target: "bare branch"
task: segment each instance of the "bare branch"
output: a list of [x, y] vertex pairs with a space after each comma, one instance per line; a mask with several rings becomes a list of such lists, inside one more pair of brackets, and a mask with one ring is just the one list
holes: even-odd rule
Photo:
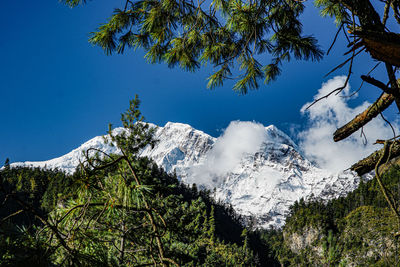
[[[74, 210], [79, 208], [90, 207], [88, 206], [93, 207], [104, 206], [104, 203], [87, 203], [83, 204], [77, 205], [72, 208], [61, 218], [56, 222], [59, 223], [63, 220]], [[113, 205], [113, 208], [121, 209], [125, 209], [130, 211], [139, 212], [147, 212], [151, 210], [147, 209], [130, 207], [122, 205]]]
[[392, 1], [391, 6], [394, 12], [394, 16], [398, 24], [399, 23], [400, 25], [400, 15], [398, 11], [398, 7], [397, 9]]
[[[384, 149], [383, 148], [381, 149], [376, 151], [367, 157], [361, 160], [350, 167], [350, 169], [356, 172], [360, 176], [370, 172], [370, 171], [374, 170], [375, 167], [378, 161], [384, 153]], [[391, 149], [391, 153], [382, 158], [382, 162], [386, 162], [390, 160], [399, 156], [400, 156], [400, 140], [397, 140], [392, 142]]]
[[364, 127], [361, 127], [361, 130], [360, 137], [364, 138], [363, 139], [363, 143], [364, 147], [366, 144], [367, 146], [368, 140], [364, 132]]
[[342, 68], [345, 64], [352, 60], [353, 60], [353, 58], [363, 51], [364, 51], [365, 48], [363, 48], [360, 50], [351, 57], [346, 60], [342, 63], [337, 66], [326, 74], [324, 77], [326, 77], [330, 74], [337, 70], [338, 69]]
[[386, 23], [388, 18], [390, 7], [392, 0], [388, 0], [385, 5], [384, 10], [384, 12], [382, 20], [382, 24], [385, 25], [386, 25]]
[[380, 114], [382, 118], [390, 127], [393, 133], [393, 137], [394, 135], [393, 139], [397, 138], [396, 137], [396, 133], [394, 128], [390, 122], [386, 119], [382, 113], [380, 113]]
[[20, 210], [19, 210], [7, 216], [1, 220], [0, 224], [1, 224], [12, 217], [13, 217], [19, 214], [25, 210], [22, 209]]
[[398, 108], [399, 112], [400, 110], [400, 91], [399, 86], [400, 80], [396, 80], [396, 77], [392, 67], [389, 63], [385, 63], [386, 68], [389, 79], [389, 81], [391, 85], [393, 93], [395, 97], [396, 104]]
[[342, 140], [346, 138], [352, 134], [365, 125], [374, 118], [391, 105], [394, 100], [394, 98], [392, 95], [384, 93], [371, 105], [363, 112], [359, 114], [352, 120], [345, 125], [340, 128], [333, 133], [333, 138], [335, 142]]
[[[351, 97], [358, 93], [361, 89], [364, 83], [364, 81], [362, 81], [358, 89], [351, 94], [347, 96], [343, 96], [346, 97]], [[371, 74], [382, 62], [378, 62], [367, 74], [367, 76]]]
[[343, 24], [341, 24], [333, 40], [331, 45], [327, 51], [326, 55], [329, 55], [330, 52], [336, 42], [337, 38], [339, 33], [343, 27]]
[[98, 167], [94, 167], [93, 165], [93, 169], [90, 171], [97, 171], [105, 169], [114, 165], [120, 161], [124, 159], [126, 159], [126, 157], [125, 156], [121, 156], [119, 157], [113, 161], [104, 165]]
[[385, 141], [383, 150], [381, 155], [375, 167], [375, 176], [377, 180], [383, 194], [389, 206], [393, 212], [397, 219], [400, 226], [400, 214], [396, 206], [394, 199], [389, 197], [389, 194], [393, 195], [383, 183], [382, 184], [380, 172], [380, 166], [383, 164], [385, 156], [387, 158], [385, 163], [388, 163], [391, 152], [392, 146], [393, 148], [393, 143], [389, 142], [390, 141]]
[[361, 75], [361, 79], [366, 82], [379, 88], [386, 93], [389, 94], [395, 95], [394, 89], [390, 88], [380, 81], [373, 78], [369, 76]]
[[[341, 66], [341, 67], [351, 59], [350, 64], [347, 77], [343, 86], [336, 88], [326, 95], [319, 98], [313, 101], [306, 109], [306, 110], [318, 102], [326, 98], [327, 98], [334, 93], [339, 94], [342, 90], [346, 88], [347, 85], [349, 80], [352, 73], [352, 69], [354, 57], [362, 51], [364, 49], [362, 49], [356, 54], [355, 55], [355, 50], [353, 50], [353, 54], [350, 58], [340, 65], [334, 69], [334, 70]], [[332, 69], [331, 73], [333, 71]]]

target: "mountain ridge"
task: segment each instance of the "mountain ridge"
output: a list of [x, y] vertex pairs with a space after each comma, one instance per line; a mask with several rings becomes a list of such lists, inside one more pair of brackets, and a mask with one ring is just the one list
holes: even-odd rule
[[[290, 205], [302, 197], [306, 198], [312, 195], [324, 199], [336, 198], [354, 190], [361, 179], [349, 171], [334, 173], [319, 168], [306, 158], [290, 137], [273, 125], [265, 127], [256, 123], [235, 121], [229, 126], [221, 137], [215, 138], [186, 124], [169, 122], [162, 127], [157, 127], [154, 135], [159, 141], [153, 150], [149, 146], [140, 152], [140, 156], [146, 156], [153, 159], [158, 165], [170, 173], [175, 172], [182, 181], [187, 184], [195, 184], [214, 190], [215, 198], [232, 205], [235, 210], [245, 218], [252, 218], [256, 227], [267, 228], [271, 226], [278, 227], [283, 226]], [[27, 162], [12, 163], [11, 167], [20, 166], [39, 167], [51, 169], [60, 169], [71, 174], [84, 158], [83, 152], [93, 146], [107, 153], [118, 153], [118, 149], [105, 143], [104, 137], [98, 136], [91, 139], [72, 151], [60, 157], [51, 160], [38, 162], [27, 161]], [[124, 128], [115, 128], [114, 133], [121, 132]], [[252, 140], [242, 140], [250, 134]], [[245, 131], [242, 137], [240, 131]]]

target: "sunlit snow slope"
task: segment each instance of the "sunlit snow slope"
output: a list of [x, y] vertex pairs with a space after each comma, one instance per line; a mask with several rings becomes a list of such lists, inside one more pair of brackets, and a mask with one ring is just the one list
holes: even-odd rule
[[[331, 173], [315, 166], [303, 156], [296, 144], [285, 134], [273, 125], [257, 129], [260, 141], [251, 151], [243, 150], [233, 152], [241, 156], [231, 159], [231, 153], [225, 155], [222, 137], [216, 139], [185, 124], [168, 122], [164, 127], [158, 127], [154, 137], [159, 140], [154, 149], [148, 147], [142, 151], [140, 155], [150, 157], [160, 166], [170, 173], [175, 171], [182, 181], [190, 184], [194, 183], [215, 190], [215, 196], [219, 199], [232, 205], [238, 213], [246, 217], [253, 217], [257, 226], [265, 228], [272, 226], [281, 227], [284, 223], [284, 218], [288, 211], [289, 206], [302, 197], [308, 198], [312, 193], [315, 197], [326, 199], [340, 196], [355, 189], [359, 182], [359, 178], [351, 172]], [[108, 153], [119, 153], [116, 148], [106, 144], [103, 137], [95, 137], [64, 156], [43, 162], [32, 162], [12, 163], [11, 166], [26, 166], [43, 167], [51, 169], [57, 168], [72, 173], [83, 157], [83, 151], [93, 147]], [[213, 168], [213, 164], [218, 166], [222, 165], [226, 168]], [[122, 131], [121, 127], [113, 131]]]

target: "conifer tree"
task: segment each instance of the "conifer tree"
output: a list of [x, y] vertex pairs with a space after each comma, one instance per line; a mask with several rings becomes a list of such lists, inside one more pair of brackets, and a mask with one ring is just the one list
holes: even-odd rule
[[[137, 97], [130, 102], [129, 110], [122, 114], [123, 130], [109, 130], [106, 140], [117, 147], [121, 154], [110, 154], [92, 147], [85, 152], [86, 159], [80, 166], [72, 177], [62, 173], [35, 169], [14, 169], [0, 170], [0, 202], [0, 266], [14, 266], [24, 262], [30, 262], [34, 265], [58, 266], [211, 266], [221, 265], [228, 266], [255, 266], [255, 259], [247, 246], [243, 248], [239, 245], [229, 241], [225, 243], [217, 233], [214, 206], [218, 206], [210, 197], [209, 193], [195, 191], [179, 183], [176, 177], [167, 174], [148, 158], [140, 158], [137, 153], [145, 147], [154, 144], [153, 133], [154, 129], [144, 121], [139, 109], [139, 101]], [[240, 224], [220, 205], [218, 210], [225, 214], [225, 223]]]
[[4, 166], [5, 169], [9, 169], [10, 167], [10, 163], [9, 158], [6, 158], [4, 165]]
[[[215, 72], [209, 77], [208, 87], [212, 88], [222, 85], [225, 80], [238, 76], [234, 89], [241, 93], [246, 93], [250, 89], [255, 89], [259, 87], [259, 81], [264, 79], [266, 83], [275, 79], [281, 72], [281, 65], [292, 58], [318, 60], [322, 58], [322, 52], [312, 36], [304, 36], [299, 18], [304, 10], [304, 4], [300, 1], [284, 1], [280, 0], [266, 1], [259, 1], [215, 0], [211, 2], [187, 0], [182, 1], [172, 0], [165, 0], [156, 2], [148, 0], [140, 1], [128, 1], [122, 7], [115, 9], [113, 15], [91, 35], [90, 42], [103, 48], [106, 54], [119, 53], [124, 53], [127, 48], [142, 48], [147, 51], [146, 58], [150, 63], [165, 62], [171, 67], [178, 66], [187, 71], [196, 71], [201, 65], [210, 64], [215, 68]], [[271, 57], [270, 63], [260, 61], [258, 55], [269, 53]], [[73, 7], [86, 1], [64, 0], [66, 4]]]
[[[136, 1], [126, 0], [124, 6], [115, 10], [112, 16], [91, 35], [90, 42], [103, 48], [106, 54], [123, 53], [128, 48], [142, 48], [147, 52], [146, 57], [150, 63], [165, 62], [171, 67], [178, 66], [188, 71], [195, 71], [203, 64], [211, 64], [216, 71], [208, 78], [208, 87], [212, 88], [222, 85], [226, 79], [236, 79], [234, 90], [244, 94], [250, 89], [258, 89], [260, 79], [267, 83], [276, 79], [281, 72], [281, 65], [291, 59], [320, 60], [323, 54], [314, 37], [303, 35], [300, 17], [305, 8], [304, 1], [292, 0], [214, 0], [210, 1], [178, 0], [144, 0]], [[313, 104], [345, 89], [352, 74], [354, 58], [364, 51], [368, 52], [371, 59], [371, 70], [361, 77], [363, 81], [377, 89], [381, 93], [376, 101], [353, 119], [332, 133], [335, 142], [343, 140], [362, 128], [395, 102], [400, 112], [400, 81], [397, 77], [400, 66], [400, 0], [385, 0], [380, 3], [373, 3], [369, 0], [315, 0], [314, 5], [320, 9], [322, 16], [334, 17], [338, 28], [337, 34], [332, 33], [333, 41], [330, 51], [341, 31], [347, 37], [349, 50], [345, 55], [349, 57], [329, 73], [349, 65], [347, 78], [344, 84], [319, 99], [315, 100]], [[351, 169], [361, 175], [376, 169], [393, 159], [400, 156], [400, 138], [394, 134], [393, 139], [376, 141], [386, 146], [354, 164]], [[377, 66], [376, 61], [384, 66], [388, 78], [382, 81], [369, 76]], [[399, 207], [395, 207], [390, 198], [386, 197], [388, 204], [400, 221]], [[71, 7], [86, 3], [85, 0], [62, 0]], [[263, 62], [259, 56], [266, 53], [270, 55], [270, 62]], [[381, 188], [383, 195], [388, 195], [383, 184]]]
[[[248, 0], [223, 0], [203, 1], [185, 0], [137, 1], [125, 0], [123, 6], [116, 9], [107, 22], [101, 25], [90, 37], [90, 42], [103, 48], [106, 54], [122, 53], [129, 48], [142, 48], [147, 52], [146, 57], [150, 63], [165, 62], [171, 67], [178, 66], [188, 71], [196, 71], [201, 65], [211, 64], [215, 71], [209, 78], [208, 86], [212, 88], [222, 85], [226, 79], [236, 79], [234, 89], [244, 94], [250, 89], [258, 89], [260, 79], [267, 83], [277, 78], [281, 71], [282, 64], [293, 59], [320, 60], [323, 54], [314, 37], [303, 35], [300, 17], [305, 8], [305, 1], [291, 0]], [[372, 105], [334, 133], [334, 141], [341, 141], [360, 129], [395, 102], [400, 109], [400, 87], [396, 76], [400, 66], [400, 37], [399, 33], [400, 17], [400, 0], [386, 0], [379, 4], [374, 4], [369, 0], [315, 0], [314, 5], [320, 9], [321, 16], [334, 17], [338, 28], [337, 33], [332, 32], [333, 46], [339, 33], [343, 32], [348, 41], [349, 51], [345, 54], [349, 57], [333, 71], [349, 64], [348, 77], [343, 85], [318, 101], [343, 90], [350, 79], [354, 58], [362, 52], [367, 51], [371, 58], [371, 70], [368, 74], [361, 76], [364, 82], [378, 89], [381, 95]], [[372, 170], [383, 153], [383, 149], [351, 167], [361, 175]], [[376, 61], [384, 65], [388, 78], [381, 82], [370, 76], [376, 65]], [[400, 155], [400, 141], [390, 140], [393, 144], [389, 159]], [[61, 0], [71, 7], [87, 3], [83, 0]], [[259, 56], [268, 53], [270, 61], [266, 62]]]

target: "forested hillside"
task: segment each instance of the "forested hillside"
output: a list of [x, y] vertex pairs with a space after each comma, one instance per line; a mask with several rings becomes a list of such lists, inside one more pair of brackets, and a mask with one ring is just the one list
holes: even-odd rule
[[[198, 266], [319, 266], [395, 266], [399, 264], [398, 252], [399, 244], [396, 234], [399, 225], [388, 207], [376, 179], [361, 183], [357, 189], [346, 196], [326, 202], [317, 199], [301, 200], [292, 206], [284, 229], [257, 230], [245, 229], [242, 220], [231, 207], [215, 201], [210, 191], [197, 190], [196, 185], [188, 186], [178, 182], [177, 178], [169, 175], [147, 158], [137, 158], [133, 165], [136, 174], [141, 180], [140, 187], [133, 181], [126, 169], [128, 165], [121, 160], [119, 164], [95, 171], [88, 176], [82, 175], [82, 169], [73, 175], [36, 168], [10, 168], [6, 166], [0, 173], [2, 183], [1, 192], [0, 260], [2, 266], [51, 265], [68, 265], [135, 266], [152, 265], [155, 261], [161, 264], [160, 250], [161, 246], [165, 265]], [[382, 180], [396, 200], [400, 200], [400, 167], [395, 166], [382, 176]], [[153, 224], [148, 218], [147, 209], [152, 211]], [[156, 232], [160, 238], [160, 247], [157, 243]]]
[[[399, 259], [398, 220], [389, 209], [376, 178], [367, 182], [361, 182], [356, 190], [345, 197], [338, 198], [325, 203], [320, 200], [314, 199], [306, 201], [302, 199], [291, 207], [291, 211], [286, 224], [282, 230], [274, 233], [269, 241], [274, 244], [276, 255], [284, 266], [396, 266], [400, 263]], [[396, 165], [382, 176], [382, 181], [397, 203], [400, 199], [400, 167]]]
[[122, 122], [127, 131], [117, 135], [112, 135], [110, 130], [111, 139], [121, 151], [122, 155], [111, 155], [99, 150], [90, 158], [87, 150], [87, 158], [72, 176], [61, 172], [26, 168], [11, 168], [7, 163], [0, 173], [1, 182], [0, 193], [0, 232], [0, 266], [7, 266], [55, 266], [150, 266], [275, 266], [274, 260], [269, 260], [267, 244], [260, 239], [260, 234], [245, 228], [240, 217], [236, 215], [232, 208], [216, 202], [209, 191], [198, 191], [196, 186], [187, 186], [180, 183], [176, 177], [169, 175], [148, 158], [141, 158], [136, 155], [144, 146], [155, 144], [152, 135], [154, 130], [147, 124], [141, 123], [143, 118], [137, 108], [139, 101], [135, 99], [126, 113], [122, 114]]
[[135, 98], [126, 112], [122, 114], [122, 124], [126, 130], [113, 133], [111, 126], [106, 141], [119, 149], [120, 154], [109, 154], [97, 148], [89, 148], [73, 175], [57, 170], [21, 167], [10, 167], [8, 160], [0, 171], [0, 265], [5, 266], [183, 266], [397, 266], [399, 262], [399, 221], [388, 207], [388, 197], [392, 200], [394, 207], [398, 207], [400, 199], [400, 168], [397, 164], [386, 170], [383, 175], [368, 181], [361, 181], [358, 188], [346, 196], [328, 201], [313, 197], [299, 200], [291, 207], [285, 226], [281, 229], [258, 230], [253, 228], [249, 219], [241, 218], [232, 207], [215, 200], [211, 190], [199, 190], [195, 184], [189, 186], [178, 181], [176, 175], [170, 175], [149, 158], [138, 156], [143, 147], [155, 146], [152, 124], [143, 123], [143, 117], [138, 109], [139, 100]]
[[[120, 187], [121, 192], [111, 186], [113, 175], [108, 179], [103, 176], [105, 184], [110, 190], [105, 191], [92, 188], [78, 175], [69, 176], [57, 171], [47, 171], [39, 169], [15, 168], [1, 171], [2, 186], [0, 215], [1, 219], [0, 256], [1, 266], [10, 266], [31, 264], [52, 265], [68, 265], [72, 264], [85, 265], [98, 264], [102, 266], [115, 265], [130, 265], [135, 266], [152, 262], [152, 257], [157, 257], [154, 235], [144, 214], [139, 212], [136, 205], [124, 206], [120, 193], [127, 189], [122, 185], [112, 184]], [[224, 265], [233, 266], [240, 264], [258, 266], [270, 266], [265, 251], [269, 248], [260, 240], [259, 235], [244, 228], [232, 209], [215, 202], [208, 191], [197, 191], [196, 187], [191, 188], [179, 183], [177, 179], [168, 175], [146, 159], [140, 159], [136, 166], [136, 170], [149, 190], [141, 201], [147, 200], [157, 216], [155, 224], [160, 232], [164, 255], [179, 265], [192, 266], [220, 266]], [[123, 238], [125, 245], [121, 246]]]

